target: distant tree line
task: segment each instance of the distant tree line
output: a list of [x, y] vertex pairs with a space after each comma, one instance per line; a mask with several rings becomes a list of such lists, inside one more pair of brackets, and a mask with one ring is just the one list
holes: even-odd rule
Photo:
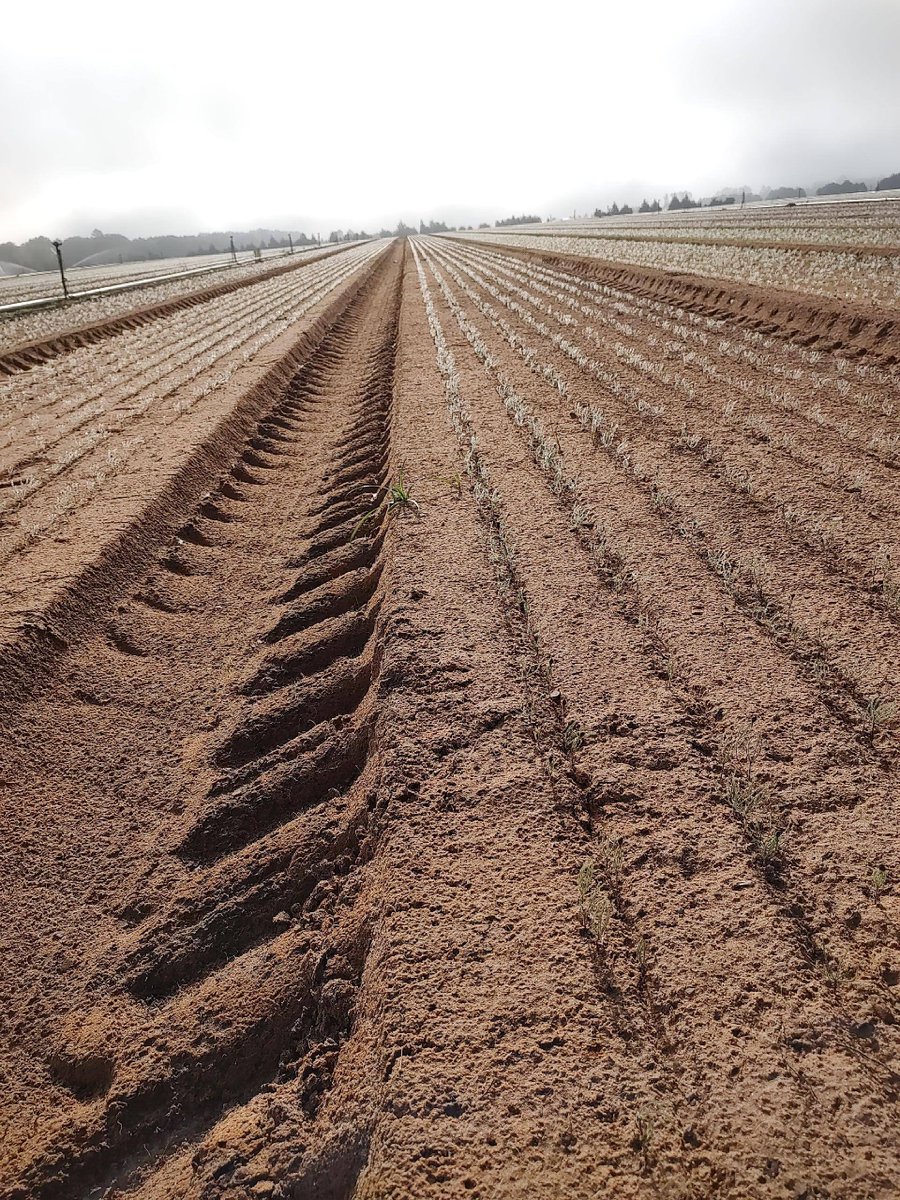
[[634, 210], [626, 204], [620, 208], [615, 201], [606, 211], [599, 209], [595, 209], [594, 214], [594, 218], [601, 218], [607, 216], [630, 215]]
[[342, 230], [338, 229], [330, 232], [327, 241], [332, 244], [364, 240], [368, 240], [371, 236], [365, 231]]
[[668, 205], [668, 210], [685, 210], [699, 208], [703, 207], [701, 201], [694, 201], [687, 191], [681, 199], [676, 193], [671, 198]]
[[[833, 181], [817, 189], [817, 195], [824, 196], [846, 194], [869, 191], [865, 182], [854, 182], [845, 178], [842, 182]], [[900, 172], [881, 178], [875, 186], [874, 191], [882, 191], [900, 188]]]
[[783, 187], [779, 187], [769, 190], [766, 196], [766, 200], [777, 200], [784, 199], [805, 198], [807, 194], [804, 188]]
[[[529, 224], [541, 223], [542, 219], [540, 216], [524, 214], [520, 216], [513, 216], [501, 219], [495, 221], [495, 228]], [[490, 226], [478, 226], [481, 228]]]
[[[764, 189], [765, 195], [746, 190], [729, 190], [712, 198], [707, 202], [709, 207], [733, 205], [738, 202], [803, 198], [808, 195], [803, 187], [778, 187], [771, 189]], [[655, 199], [650, 203], [644, 198], [637, 211], [641, 213], [692, 209], [703, 207], [703, 202], [693, 200], [690, 191], [680, 195], [676, 193], [662, 203]], [[868, 191], [865, 183], [845, 180], [841, 182], [831, 182], [817, 189], [817, 196], [825, 196]], [[627, 204], [620, 206], [614, 202], [610, 207], [604, 210], [600, 208], [594, 210], [594, 218], [631, 214], [634, 210]], [[900, 189], [900, 172], [879, 180], [874, 191]]]
[[[679, 210], [703, 207], [699, 201], [694, 201], [689, 193], [685, 192], [682, 198], [675, 194], [670, 198], [666, 198], [665, 204], [661, 204], [658, 198], [649, 203], [645, 197], [638, 208], [638, 213], [657, 213], [663, 211], [664, 207], [670, 210]], [[610, 216], [631, 215], [635, 210], [626, 203], [620, 207], [615, 201], [607, 210], [596, 209], [593, 214], [595, 218]]]
[[[130, 239], [120, 234], [106, 234], [96, 228], [90, 237], [71, 237], [63, 240], [62, 251], [65, 264], [69, 267], [81, 263], [135, 262], [229, 252], [231, 236], [238, 251], [285, 248], [289, 247], [288, 232], [264, 229], [239, 232], [218, 232], [193, 235], [170, 235]], [[34, 270], [52, 270], [56, 268], [56, 254], [50, 239], [38, 236], [18, 245], [12, 242], [0, 243], [0, 260], [13, 262]], [[294, 231], [291, 235], [295, 246], [316, 244], [317, 237]]]
[[852, 182], [846, 179], [842, 182], [831, 182], [818, 188], [816, 194], [819, 196], [825, 196], [863, 192], [868, 190], [865, 182]]

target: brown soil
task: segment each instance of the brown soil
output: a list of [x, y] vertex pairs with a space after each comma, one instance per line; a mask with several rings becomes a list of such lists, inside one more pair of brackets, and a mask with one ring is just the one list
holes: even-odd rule
[[[151, 562], [216, 476], [238, 452], [258, 419], [363, 283], [366, 275], [351, 274], [348, 280], [322, 298], [299, 320], [236, 371], [224, 387], [214, 387], [222, 363], [243, 353], [241, 344], [217, 357], [193, 382], [202, 398], [179, 412], [177, 396], [185, 394], [176, 370], [168, 388], [147, 384], [150, 403], [131, 410], [114, 387], [101, 388], [99, 404], [87, 406], [87, 420], [66, 424], [65, 390], [44, 403], [45, 379], [33, 392], [49, 420], [66, 468], [61, 481], [47, 471], [16, 512], [0, 511], [0, 711], [6, 702], [15, 702], [23, 685], [91, 627], [100, 608]], [[14, 462], [28, 452], [29, 419], [7, 412], [0, 460]], [[22, 523], [53, 517], [61, 489], [70, 490], [83, 486], [80, 502], [39, 538], [28, 540]], [[86, 349], [56, 365], [56, 377], [77, 383]], [[156, 329], [151, 342], [165, 362], [170, 352], [166, 329]], [[1, 491], [0, 500], [8, 500], [11, 491]], [[105, 470], [112, 456], [114, 469]]]
[[733, 238], [705, 236], [701, 233], [693, 234], [663, 234], [645, 233], [628, 230], [600, 227], [587, 232], [580, 232], [576, 229], [527, 230], [529, 237], [545, 237], [564, 236], [571, 239], [582, 239], [588, 241], [598, 239], [663, 244], [701, 245], [713, 247], [727, 247], [741, 249], [768, 249], [800, 252], [805, 255], [816, 254], [895, 258], [900, 256], [900, 246], [867, 245], [842, 242], [808, 242], [788, 240], [738, 237]]
[[847, 356], [861, 355], [888, 366], [900, 362], [900, 318], [895, 311], [804, 295], [798, 293], [685, 273], [618, 264], [593, 258], [547, 254], [497, 244], [504, 254], [559, 267], [580, 276], [618, 287], [639, 296], [667, 301], [691, 312], [728, 319], [732, 323], [827, 352], [837, 352]]
[[[894, 561], [900, 546], [893, 442], [898, 378], [888, 365], [856, 369], [790, 345], [794, 320], [769, 309], [770, 339], [742, 342], [747, 306], [721, 326], [695, 320], [724, 303], [658, 278], [434, 239], [393, 244], [280, 336], [191, 422], [149, 441], [129, 471], [3, 571], [0, 866], [7, 903], [0, 938], [3, 1098], [0, 1102], [0, 1195], [11, 1200], [134, 1196], [154, 1200], [608, 1197], [851, 1200], [895, 1196], [898, 1178], [898, 922], [896, 697], [900, 689]], [[388, 491], [403, 472], [415, 505]]]
[[141, 306], [112, 318], [85, 325], [77, 322], [77, 305], [72, 309], [73, 325], [71, 330], [51, 337], [17, 345], [0, 353], [0, 375], [8, 375], [27, 370], [75, 349], [91, 345], [124, 332], [137, 329], [164, 316], [203, 304], [216, 297], [232, 293], [246, 287], [284, 274], [342, 252], [343, 248], [339, 247], [334, 250], [270, 268], [236, 280], [232, 279], [207, 287], [198, 286], [198, 290], [159, 303]]

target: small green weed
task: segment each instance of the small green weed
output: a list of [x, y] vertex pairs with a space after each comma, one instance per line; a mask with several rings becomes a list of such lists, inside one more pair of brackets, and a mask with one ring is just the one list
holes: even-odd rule
[[[412, 488], [405, 480], [403, 468], [401, 468], [397, 479], [385, 488], [380, 489], [375, 495], [387, 491], [387, 514], [391, 516], [399, 512], [421, 516], [420, 506], [412, 496]], [[380, 503], [364, 514], [357, 523], [352, 532], [350, 541], [354, 540], [362, 527], [376, 516], [380, 508]]]

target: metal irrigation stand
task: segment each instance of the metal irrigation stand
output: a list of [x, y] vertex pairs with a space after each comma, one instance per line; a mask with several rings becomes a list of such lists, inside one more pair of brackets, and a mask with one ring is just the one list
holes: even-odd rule
[[230, 236], [230, 250], [233, 262], [237, 263], [237, 258], [235, 249], [233, 236]]
[[290, 233], [288, 233], [289, 243], [289, 248], [290, 246], [289, 253], [292, 255], [294, 252], [292, 237]]
[[61, 251], [62, 242], [59, 238], [51, 242], [54, 247], [56, 252], [61, 279], [64, 297], [65, 301], [69, 299], [67, 284]]

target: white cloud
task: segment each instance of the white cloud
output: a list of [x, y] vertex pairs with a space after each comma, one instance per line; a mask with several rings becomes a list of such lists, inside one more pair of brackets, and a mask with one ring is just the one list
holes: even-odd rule
[[900, 44], [900, 6], [892, 0], [695, 0], [687, 6], [659, 0], [512, 5], [464, 0], [440, 8], [398, 0], [303, 8], [268, 0], [249, 5], [160, 1], [140, 9], [100, 0], [77, 4], [45, 1], [18, 7], [6, 15], [6, 68], [0, 78], [0, 239], [86, 231], [95, 224], [133, 234], [291, 223], [301, 227], [372, 226], [457, 210], [489, 216], [524, 209], [561, 214], [573, 201], [604, 202], [674, 189], [710, 190], [723, 183], [784, 184], [839, 172], [875, 174], [900, 169], [900, 119], [894, 63]]

